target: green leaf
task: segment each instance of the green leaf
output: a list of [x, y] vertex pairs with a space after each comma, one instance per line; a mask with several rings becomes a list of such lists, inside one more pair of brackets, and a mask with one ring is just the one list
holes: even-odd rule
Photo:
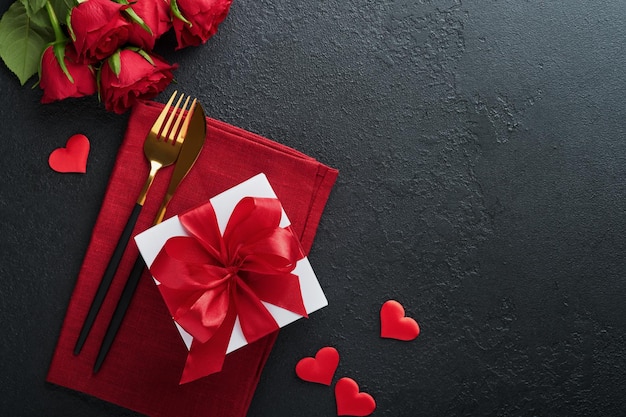
[[44, 8], [47, 0], [19, 0], [25, 7], [29, 16], [32, 16], [31, 12], [32, 13], [36, 13], [40, 10]]
[[155, 65], [153, 60], [151, 56], [145, 51], [141, 49], [136, 52], [152, 65], [154, 66]]
[[60, 22], [65, 22], [70, 10], [79, 3], [74, 0], [49, 0]]
[[77, 38], [76, 37], [75, 33], [71, 24], [71, 12], [67, 14], [66, 21], [66, 25], [69, 35], [73, 42], [75, 42]]
[[152, 30], [136, 12], [132, 9], [132, 5], [137, 1], [130, 2], [127, 0], [112, 0], [119, 4], [128, 5], [128, 7], [123, 10], [126, 15], [130, 18], [130, 20], [137, 24], [145, 30], [152, 36]]
[[142, 49], [142, 48], [135, 46], [127, 46], [123, 49], [125, 50], [129, 50], [137, 53], [153, 66], [155, 65], [153, 60], [149, 53]]
[[31, 18], [31, 22], [36, 25], [44, 28], [50, 25], [47, 14], [44, 8], [45, 8], [46, 0], [19, 0], [24, 6], [26, 10], [27, 15]]
[[101, 73], [103, 65], [101, 65], [96, 71], [96, 77], [97, 95], [98, 101], [101, 102]]
[[72, 77], [67, 68], [65, 61], [65, 43], [56, 42], [53, 46], [53, 51], [59, 65], [70, 82], [74, 83], [73, 77]]
[[128, 15], [130, 19], [136, 23], [145, 30], [151, 35], [152, 35], [152, 31], [150, 27], [146, 24], [140, 16], [136, 14], [136, 12], [131, 8], [133, 7], [129, 7], [123, 10]]
[[31, 18], [28, 16], [26, 8], [23, 3], [18, 1], [13, 3], [0, 20], [0, 56], [8, 68], [15, 73], [23, 86], [31, 76], [33, 76], [38, 70], [41, 55], [47, 45], [54, 40], [54, 34], [51, 28], [43, 28], [33, 23]]
[[119, 76], [119, 74], [121, 70], [121, 55], [120, 50], [117, 50], [116, 52], [111, 55], [108, 59], [108, 63], [110, 67], [116, 76]]
[[79, 4], [74, 0], [17, 0], [25, 6], [27, 14], [36, 25], [43, 27], [50, 27], [50, 22], [48, 16], [44, 9], [47, 3], [49, 2], [53, 8], [57, 17], [59, 18], [59, 21], [64, 22], [71, 8]]
[[187, 19], [183, 16], [179, 8], [176, 0], [171, 0], [170, 3], [170, 9], [173, 15], [173, 16], [186, 23], [190, 26], [192, 26], [192, 23]]
[[36, 11], [27, 11], [28, 16], [31, 20], [31, 25], [38, 28], [45, 29], [51, 27], [48, 15], [45, 8], [39, 9], [35, 12]]

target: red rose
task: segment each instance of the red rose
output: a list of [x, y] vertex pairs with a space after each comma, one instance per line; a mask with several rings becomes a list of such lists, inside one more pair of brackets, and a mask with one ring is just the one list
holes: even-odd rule
[[136, 0], [130, 3], [132, 9], [144, 22], [151, 30], [151, 34], [137, 23], [133, 23], [130, 30], [129, 43], [140, 47], [146, 50], [152, 50], [157, 39], [171, 28], [170, 4], [170, 0]]
[[176, 0], [176, 4], [181, 14], [189, 22], [185, 22], [179, 18], [173, 18], [173, 25], [178, 45], [176, 49], [180, 49], [189, 46], [196, 46], [205, 43], [212, 36], [216, 33], [218, 26], [227, 16], [232, 0]]
[[66, 47], [66, 54], [64, 61], [72, 80], [67, 77], [54, 54], [53, 46], [49, 46], [43, 53], [41, 61], [41, 69], [39, 86], [44, 92], [41, 101], [43, 103], [48, 103], [70, 97], [80, 97], [94, 94], [97, 90], [95, 74], [89, 65], [85, 64], [79, 64], [75, 62], [75, 53], [71, 47]]
[[122, 10], [129, 6], [116, 3], [110, 0], [86, 0], [71, 9], [69, 17], [70, 30], [74, 44], [80, 60], [91, 63], [99, 61], [109, 56], [128, 40], [131, 24], [122, 14]]
[[165, 89], [173, 79], [172, 69], [178, 68], [176, 64], [171, 65], [155, 55], [150, 55], [145, 52], [127, 49], [119, 51], [119, 68], [111, 68], [115, 61], [115, 56], [105, 61], [101, 68], [100, 77], [100, 94], [107, 110], [120, 114], [126, 111], [139, 99], [151, 99]]

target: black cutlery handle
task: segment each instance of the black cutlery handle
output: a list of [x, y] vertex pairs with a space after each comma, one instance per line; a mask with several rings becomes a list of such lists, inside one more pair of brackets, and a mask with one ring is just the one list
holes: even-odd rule
[[126, 248], [131, 235], [140, 213], [143, 206], [137, 203], [134, 207], [132, 212], [120, 237], [101, 280], [89, 310], [74, 348], [74, 354], [78, 356], [92, 328], [98, 313], [102, 305]]
[[100, 348], [93, 370], [94, 373], [98, 372], [101, 366], [104, 361], [120, 327], [126, 312], [130, 304], [144, 269], [145, 263], [139, 255], [129, 276], [108, 327]]

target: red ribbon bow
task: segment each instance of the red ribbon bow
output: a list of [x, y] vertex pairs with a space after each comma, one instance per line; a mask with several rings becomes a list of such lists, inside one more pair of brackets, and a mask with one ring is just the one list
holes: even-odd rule
[[250, 343], [278, 329], [278, 325], [261, 301], [272, 304], [306, 317], [298, 276], [292, 273], [298, 260], [304, 257], [300, 244], [290, 228], [281, 228], [282, 207], [277, 199], [245, 197], [237, 204], [230, 217], [223, 235], [220, 232], [214, 209], [210, 203], [179, 216], [179, 220], [189, 235], [169, 238], [149, 269], [159, 284], [159, 289], [174, 320], [194, 337], [180, 382], [185, 383], [221, 370], [237, 316], [246, 341]]

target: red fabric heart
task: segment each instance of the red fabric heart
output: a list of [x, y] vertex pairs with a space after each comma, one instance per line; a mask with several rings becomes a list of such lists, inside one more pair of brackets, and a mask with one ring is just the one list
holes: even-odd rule
[[383, 304], [380, 311], [381, 329], [380, 337], [385, 338], [390, 338], [399, 340], [408, 341], [415, 339], [420, 334], [420, 329], [418, 323], [413, 319], [405, 316], [405, 311], [402, 305], [398, 302], [394, 300], [389, 300]]
[[339, 380], [335, 387], [335, 393], [337, 409], [337, 414], [340, 416], [348, 415], [349, 416], [366, 416], [372, 414], [376, 407], [376, 403], [374, 399], [370, 394], [363, 392], [359, 392], [359, 386], [352, 378], [344, 377]]
[[298, 362], [295, 369], [297, 375], [302, 379], [309, 382], [319, 383], [325, 385], [330, 385], [339, 362], [339, 353], [334, 347], [323, 347], [316, 353], [315, 357], [305, 357]]
[[64, 148], [57, 148], [50, 154], [48, 162], [51, 169], [57, 172], [66, 173], [85, 173], [88, 155], [90, 148], [90, 144], [88, 139], [85, 135], [79, 134], [75, 134], [69, 138]]

